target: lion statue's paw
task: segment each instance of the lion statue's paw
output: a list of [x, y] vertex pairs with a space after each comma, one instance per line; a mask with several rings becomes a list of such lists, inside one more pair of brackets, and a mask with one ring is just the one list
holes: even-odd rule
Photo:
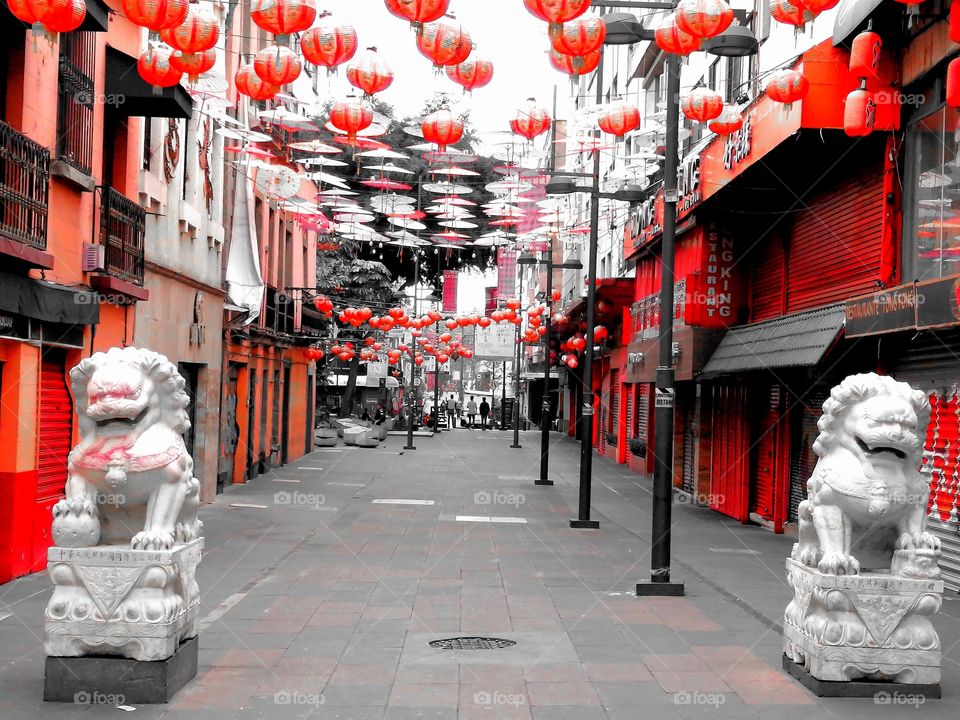
[[131, 548], [137, 550], [168, 550], [172, 548], [175, 543], [175, 539], [172, 533], [164, 531], [141, 531], [134, 536], [131, 542]]
[[942, 548], [940, 538], [928, 532], [911, 533], [902, 533], [896, 545], [896, 550], [927, 550], [938, 551]]
[[808, 544], [795, 543], [791, 557], [798, 562], [809, 567], [816, 567], [820, 559], [820, 552], [818, 547]]
[[825, 553], [817, 565], [820, 573], [835, 575], [854, 575], [859, 574], [860, 568], [860, 564], [854, 557], [838, 552]]
[[84, 516], [97, 517], [98, 515], [96, 506], [92, 501], [86, 498], [79, 498], [67, 499], [65, 498], [58, 501], [53, 507], [52, 512], [54, 518], [62, 518], [70, 516], [78, 518]]

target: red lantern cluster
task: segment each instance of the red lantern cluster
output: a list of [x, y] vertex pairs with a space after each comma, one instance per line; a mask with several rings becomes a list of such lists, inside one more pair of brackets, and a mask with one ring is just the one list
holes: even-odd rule
[[772, 100], [789, 106], [806, 96], [809, 89], [809, 82], [800, 71], [792, 69], [781, 69], [770, 76], [766, 85], [766, 92], [768, 96]]
[[41, 27], [48, 34], [75, 31], [82, 23], [86, 15], [86, 5], [84, 0], [8, 0], [8, 8], [14, 16], [26, 23], [32, 25], [35, 32], [39, 31]]
[[530, 140], [548, 131], [551, 125], [551, 119], [548, 113], [537, 105], [531, 97], [526, 105], [517, 110], [514, 117], [510, 122], [510, 127], [513, 132]]
[[392, 84], [394, 77], [393, 72], [379, 54], [374, 46], [359, 55], [347, 68], [347, 78], [351, 85], [363, 91], [367, 96], [371, 96], [386, 89]]
[[482, 60], [469, 58], [460, 64], [446, 67], [445, 72], [449, 79], [463, 87], [467, 93], [486, 85], [492, 80], [494, 69], [493, 63], [487, 60]]
[[686, 56], [700, 48], [702, 39], [689, 34], [678, 27], [675, 13], [670, 13], [663, 18], [654, 33], [655, 41], [658, 47], [665, 52]]
[[358, 133], [371, 125], [373, 120], [373, 111], [367, 103], [357, 98], [350, 98], [335, 103], [330, 114], [330, 123], [338, 129], [347, 134], [348, 139], [355, 140]]
[[946, 102], [948, 106], [955, 108], [960, 107], [960, 57], [951, 61], [948, 65], [946, 77]]
[[460, 64], [468, 58], [473, 48], [473, 42], [468, 32], [458, 25], [442, 22], [436, 22], [425, 25], [417, 38], [417, 46], [420, 52], [426, 57], [438, 68]]
[[638, 108], [625, 102], [621, 102], [610, 106], [598, 120], [598, 124], [603, 132], [621, 137], [640, 126], [641, 117]]
[[304, 357], [309, 361], [314, 361], [321, 360], [325, 355], [322, 349], [316, 348], [307, 348], [304, 352]]
[[267, 47], [256, 53], [254, 60], [254, 69], [257, 75], [266, 83], [277, 86], [281, 86], [293, 82], [300, 74], [302, 70], [302, 64], [298, 56], [289, 47], [279, 45]]
[[596, 70], [599, 65], [601, 58], [601, 51], [595, 51], [584, 56], [578, 56], [562, 54], [553, 49], [549, 52], [550, 63], [554, 68], [573, 77], [587, 74]]
[[718, 116], [708, 123], [708, 128], [712, 131], [719, 135], [727, 135], [737, 131], [743, 126], [743, 116], [735, 106], [729, 105], [723, 108]]
[[789, 0], [770, 0], [769, 10], [773, 19], [783, 24], [787, 24], [799, 28], [806, 24], [807, 18], [804, 9], [797, 4], [795, 4]]
[[333, 20], [330, 15], [323, 15], [315, 27], [309, 29], [301, 35], [300, 44], [304, 58], [309, 62], [317, 66], [326, 67], [328, 71], [332, 71], [342, 64], [352, 59], [356, 53], [358, 45], [357, 33], [351, 25]]
[[160, 31], [160, 36], [163, 41], [173, 48], [185, 54], [200, 53], [214, 48], [219, 38], [220, 27], [217, 20], [210, 11], [202, 9], [199, 5], [190, 4], [186, 19], [180, 25]]
[[719, 116], [723, 109], [724, 105], [722, 97], [719, 93], [709, 88], [700, 86], [694, 89], [681, 101], [681, 110], [688, 119], [701, 123], [710, 121]]
[[186, 54], [180, 51], [174, 51], [170, 57], [170, 64], [182, 73], [188, 76], [188, 80], [192, 83], [197, 81], [201, 75], [213, 68], [216, 62], [216, 54], [214, 50], [206, 50], [198, 53], [192, 53]]
[[711, 38], [717, 36], [730, 26], [734, 17], [733, 11], [724, 0], [680, 0], [675, 10], [676, 22], [678, 29], [696, 38]]
[[602, 18], [596, 17], [579, 18], [561, 26], [557, 29], [552, 29], [549, 34], [552, 48], [559, 53], [574, 56], [584, 56], [601, 49], [606, 36], [606, 25]]
[[441, 152], [448, 146], [459, 142], [464, 133], [464, 122], [448, 110], [441, 109], [427, 115], [421, 122], [421, 128], [425, 139], [438, 145]]

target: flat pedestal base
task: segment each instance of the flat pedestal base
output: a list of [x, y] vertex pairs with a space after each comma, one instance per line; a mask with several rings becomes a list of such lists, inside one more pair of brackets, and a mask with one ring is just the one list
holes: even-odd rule
[[522, 447], [522, 445], [518, 444], [512, 444], [511, 443], [510, 448], [515, 449], [521, 449]]
[[599, 521], [593, 520], [588, 520], [570, 519], [570, 527], [574, 529], [599, 529]]
[[676, 581], [661, 582], [647, 581], [643, 581], [636, 584], [636, 595], [639, 597], [649, 596], [650, 597], [678, 597], [684, 595], [684, 583]]
[[157, 704], [169, 702], [180, 689], [196, 675], [198, 660], [198, 637], [193, 637], [183, 642], [171, 657], [158, 661], [139, 661], [128, 658], [99, 656], [65, 657], [46, 657], [43, 701], [83, 704]]
[[539, 479], [535, 480], [535, 485], [548, 486], [553, 486], [554, 484], [555, 483], [551, 480], [546, 480]]
[[939, 684], [926, 684], [922, 685], [888, 682], [864, 681], [830, 681], [820, 680], [814, 677], [800, 665], [783, 654], [782, 659], [782, 668], [818, 697], [851, 697], [856, 698], [873, 697], [877, 703], [898, 705], [898, 697], [912, 696], [912, 698], [941, 699], [941, 688]]

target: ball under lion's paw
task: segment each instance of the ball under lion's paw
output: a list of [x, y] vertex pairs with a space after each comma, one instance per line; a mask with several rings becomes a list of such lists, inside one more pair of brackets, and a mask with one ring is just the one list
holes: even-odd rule
[[83, 513], [77, 514], [67, 513], [55, 514], [52, 523], [51, 532], [55, 545], [59, 547], [75, 548], [94, 547], [99, 543], [101, 532], [100, 523], [96, 514]]
[[814, 545], [797, 543], [793, 547], [792, 558], [803, 565], [810, 567], [816, 567], [820, 559], [820, 549]]
[[830, 552], [824, 554], [817, 566], [821, 573], [833, 575], [854, 575], [859, 574], [860, 568], [859, 562], [851, 556], [838, 552]]
[[173, 547], [175, 540], [172, 533], [164, 531], [141, 531], [134, 536], [131, 542], [131, 548], [135, 550], [168, 550]]

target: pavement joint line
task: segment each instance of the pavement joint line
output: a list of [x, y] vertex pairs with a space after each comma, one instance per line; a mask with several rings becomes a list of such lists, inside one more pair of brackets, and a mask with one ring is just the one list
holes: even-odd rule
[[247, 503], [231, 503], [230, 507], [236, 508], [259, 509], [269, 509], [270, 506], [266, 505]]
[[0, 622], [10, 617], [12, 617], [13, 613], [9, 612], [0, 612]]
[[326, 481], [325, 484], [329, 485], [349, 487], [364, 487], [367, 485], [364, 483], [355, 483], [335, 481]]
[[715, 553], [739, 554], [756, 555], [762, 555], [759, 551], [751, 549], [737, 548], [716, 548], [712, 547], [708, 549]]
[[475, 522], [498, 523], [527, 524], [526, 518], [520, 517], [496, 516], [480, 516], [458, 515], [453, 518], [458, 522]]
[[299, 470], [322, 470], [325, 468], [320, 467], [316, 467], [300, 466], [292, 469]]
[[372, 504], [386, 504], [409, 505], [422, 505], [431, 506], [435, 504], [434, 500], [403, 499], [402, 499], [373, 499]]
[[274, 478], [273, 477], [272, 481], [282, 483], [301, 483], [301, 480], [296, 479]]

